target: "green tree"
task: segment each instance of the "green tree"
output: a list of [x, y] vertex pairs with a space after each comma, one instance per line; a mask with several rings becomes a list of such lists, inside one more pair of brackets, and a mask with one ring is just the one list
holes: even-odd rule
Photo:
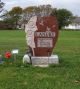
[[18, 22], [20, 18], [21, 20], [22, 15], [21, 17], [22, 13], [22, 8], [20, 7], [13, 7], [10, 11], [6, 11], [2, 17], [3, 17], [4, 22], [11, 23], [9, 24], [14, 24], [14, 27], [17, 28]]
[[24, 13], [29, 13], [29, 14], [36, 11], [37, 7], [35, 6], [28, 6], [30, 7], [26, 7], [24, 10]]
[[38, 15], [36, 14], [40, 12], [40, 9], [36, 6], [28, 6], [30, 7], [26, 7], [23, 11], [23, 17], [25, 21], [25, 19], [28, 20], [34, 15]]
[[21, 19], [22, 15], [22, 8], [20, 7], [13, 7], [11, 11], [8, 12], [10, 13], [8, 13], [11, 19], [15, 22], [16, 26], [17, 26], [19, 19]]
[[6, 11], [2, 16], [4, 22], [11, 24], [15, 27], [12, 28], [17, 28], [17, 26], [19, 21], [22, 17], [22, 8], [20, 7], [13, 7], [10, 11]]
[[70, 24], [73, 17], [73, 14], [69, 11], [66, 9], [55, 9], [57, 8], [53, 9], [52, 13], [51, 14], [52, 16], [56, 16], [59, 24], [59, 29], [61, 29], [61, 28], [69, 25]]

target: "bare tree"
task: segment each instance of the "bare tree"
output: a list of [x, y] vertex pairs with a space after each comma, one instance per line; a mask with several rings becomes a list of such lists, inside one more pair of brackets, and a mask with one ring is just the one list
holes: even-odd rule
[[0, 14], [3, 10], [4, 3], [0, 0]]

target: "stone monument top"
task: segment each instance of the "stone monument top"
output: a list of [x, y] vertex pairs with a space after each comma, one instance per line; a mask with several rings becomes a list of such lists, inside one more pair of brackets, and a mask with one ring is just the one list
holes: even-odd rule
[[41, 17], [33, 16], [28, 22], [26, 26], [25, 31], [27, 35], [26, 36], [27, 43], [31, 50], [32, 57], [33, 56], [40, 56], [38, 57], [43, 56], [51, 56], [53, 50], [55, 46], [56, 42], [58, 38], [58, 24], [56, 18], [56, 17], [51, 16]]

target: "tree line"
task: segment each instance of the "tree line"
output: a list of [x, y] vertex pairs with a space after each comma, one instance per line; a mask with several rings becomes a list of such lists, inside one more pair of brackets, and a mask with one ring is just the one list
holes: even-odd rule
[[[42, 5], [38, 6], [31, 6], [24, 8], [24, 9], [19, 6], [15, 7], [14, 7], [9, 11], [4, 12], [4, 14], [0, 17], [2, 18], [4, 23], [8, 23], [14, 26], [15, 29], [17, 26], [18, 25], [27, 23], [30, 18], [35, 15], [40, 16], [47, 16], [51, 15], [52, 16], [56, 16], [57, 20], [58, 20], [59, 28], [60, 29], [65, 26], [67, 26], [71, 23], [71, 19], [73, 19], [73, 15], [69, 10], [65, 9], [60, 9], [54, 8], [50, 5]], [[1, 7], [1, 2], [0, 5]]]

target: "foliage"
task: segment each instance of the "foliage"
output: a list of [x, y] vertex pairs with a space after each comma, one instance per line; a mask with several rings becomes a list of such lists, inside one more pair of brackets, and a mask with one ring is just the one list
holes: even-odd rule
[[29, 20], [33, 15], [37, 14], [37, 13], [39, 10], [40, 9], [36, 6], [28, 6], [30, 7], [26, 7], [23, 11], [23, 20], [26, 21], [24, 20]]
[[25, 13], [29, 13], [29, 14], [33, 12], [34, 13], [36, 13], [37, 12], [39, 8], [36, 7], [38, 6], [28, 6], [30, 7], [26, 7], [23, 11]]
[[41, 5], [39, 6], [40, 10], [40, 12], [42, 15], [43, 16], [49, 16], [51, 14], [53, 7], [49, 4], [47, 5]]
[[13, 7], [11, 11], [9, 11], [9, 16], [10, 14], [12, 20], [13, 18], [16, 24], [17, 24], [18, 21], [21, 17], [22, 12], [22, 8], [20, 7]]
[[41, 5], [39, 6], [32, 6], [26, 7], [23, 11], [23, 15], [24, 19], [25, 19], [29, 20], [31, 17], [35, 15], [40, 16], [48, 16], [51, 12], [52, 8], [51, 5]]
[[21, 19], [22, 15], [21, 17], [22, 13], [22, 8], [20, 7], [14, 7], [9, 11], [8, 11], [5, 13], [4, 13], [3, 17], [5, 22], [8, 23], [14, 24], [12, 25], [15, 26], [16, 29], [19, 19]]
[[60, 29], [65, 26], [68, 26], [71, 22], [71, 21], [73, 18], [73, 16], [71, 12], [66, 9], [55, 9], [57, 8], [53, 9], [52, 13], [51, 14], [52, 16], [56, 16], [59, 24], [59, 29]]
[[17, 57], [17, 63], [11, 64], [6, 64], [0, 65], [0, 89], [80, 89], [80, 31], [60, 31], [60, 33], [58, 41], [56, 46], [54, 50], [54, 53], [58, 55], [60, 60], [60, 64], [55, 66], [55, 65], [52, 66], [48, 68], [43, 68], [28, 66], [24, 67], [22, 63], [22, 58], [26, 51], [25, 49], [27, 46], [26, 47], [25, 36], [25, 32], [23, 31], [10, 31], [6, 30], [8, 31], [0, 31], [0, 52], [1, 54], [5, 52], [3, 51], [7, 51], [10, 50], [10, 51], [14, 48], [19, 48], [20, 51], [18, 56]]

